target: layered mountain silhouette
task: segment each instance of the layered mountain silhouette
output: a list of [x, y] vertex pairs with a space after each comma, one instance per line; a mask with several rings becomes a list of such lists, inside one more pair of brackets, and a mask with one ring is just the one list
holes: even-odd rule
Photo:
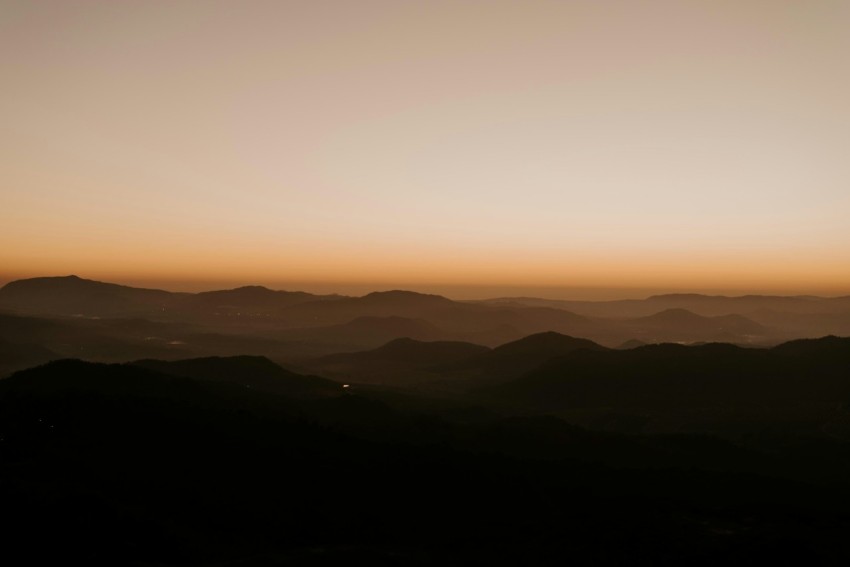
[[302, 302], [338, 296], [318, 296], [303, 292], [273, 291], [260, 286], [248, 286], [231, 290], [203, 292], [197, 294], [138, 288], [84, 279], [74, 275], [62, 277], [45, 277], [13, 281], [0, 288], [0, 308], [12, 309], [18, 312], [46, 315], [97, 317], [145, 317], [160, 320], [172, 320], [176, 318], [188, 323], [194, 317], [205, 317], [220, 321], [236, 317], [267, 316], [280, 309]]
[[305, 376], [287, 370], [264, 357], [246, 356], [236, 357], [216, 357], [170, 361], [152, 360], [142, 360], [131, 363], [134, 366], [141, 367], [167, 375], [205, 381], [226, 383], [251, 388], [257, 391], [296, 397], [308, 397], [338, 395], [343, 391], [339, 384], [316, 376]]
[[421, 387], [426, 385], [439, 390], [464, 391], [477, 385], [502, 381], [518, 377], [552, 359], [581, 349], [607, 350], [590, 340], [575, 338], [553, 332], [532, 335], [500, 346], [493, 349], [470, 343], [451, 341], [422, 342], [407, 338], [394, 340], [379, 348], [360, 352], [338, 354], [300, 361], [304, 366], [318, 373], [350, 381], [397, 386], [416, 384]]
[[774, 422], [777, 429], [793, 426], [799, 429], [817, 428], [842, 411], [850, 397], [850, 382], [847, 378], [850, 367], [850, 338], [825, 337], [821, 339], [787, 343], [770, 349], [743, 348], [727, 344], [688, 346], [669, 344], [650, 345], [626, 350], [581, 350], [553, 360], [512, 381], [483, 388], [479, 393], [485, 398], [523, 410], [564, 415], [619, 413], [641, 417], [641, 426], [673, 431], [684, 430], [743, 433], [756, 423]]
[[227, 356], [242, 354], [275, 356], [290, 350], [300, 352], [298, 345], [287, 345], [281, 341], [250, 335], [221, 334], [207, 331], [203, 328], [174, 322], [152, 321], [142, 319], [104, 318], [92, 319], [73, 317], [55, 318], [0, 314], [0, 341], [13, 345], [22, 345], [0, 350], [0, 378], [10, 371], [23, 367], [16, 360], [22, 356], [23, 345], [29, 353], [41, 353], [35, 363], [60, 358], [82, 358], [93, 361], [120, 362], [143, 358], [155, 358], [170, 359], [216, 355]]
[[702, 316], [682, 308], [672, 308], [652, 315], [628, 320], [626, 325], [634, 330], [634, 335], [648, 342], [724, 341], [732, 342], [741, 337], [763, 337], [769, 332], [764, 326], [737, 314], [708, 317]]
[[427, 320], [395, 316], [361, 316], [345, 323], [320, 327], [290, 328], [281, 330], [270, 335], [282, 340], [299, 341], [307, 344], [322, 345], [321, 349], [325, 351], [329, 348], [340, 350], [351, 348], [367, 349], [379, 346], [399, 337], [405, 337], [423, 340], [437, 340], [447, 335]]
[[309, 293], [298, 291], [281, 291], [271, 290], [262, 286], [245, 286], [236, 289], [201, 292], [193, 295], [189, 300], [184, 302], [186, 306], [199, 311], [209, 310], [220, 315], [268, 315], [282, 308], [313, 300], [321, 297], [332, 299], [342, 296], [317, 296]]
[[491, 350], [487, 347], [469, 343], [449, 341], [422, 342], [408, 337], [393, 340], [376, 349], [358, 352], [334, 354], [302, 362], [309, 368], [319, 373], [348, 381], [394, 385], [396, 386], [420, 382], [434, 381], [440, 377], [435, 368], [472, 359]]
[[374, 292], [363, 297], [307, 302], [293, 306], [279, 313], [289, 326], [303, 327], [337, 325], [366, 316], [393, 317], [427, 320], [443, 331], [457, 337], [480, 335], [491, 333], [497, 336], [507, 330], [512, 333], [514, 338], [544, 329], [587, 328], [593, 324], [585, 318], [560, 309], [535, 308], [501, 309], [453, 301], [444, 297], [404, 291]]
[[[257, 286], [192, 294], [135, 288], [71, 277], [22, 279], [0, 288], [0, 308], [25, 316], [95, 319], [140, 319], [189, 327], [199, 335], [243, 336], [286, 344], [245, 352], [275, 357], [320, 354], [374, 348], [394, 338], [409, 337], [427, 341], [442, 340], [468, 342], [494, 347], [532, 334], [549, 331], [583, 337], [613, 348], [632, 338], [648, 342], [704, 342], [721, 340], [736, 343], [766, 345], [817, 334], [817, 330], [840, 331], [850, 318], [843, 310], [844, 301], [813, 298], [720, 298], [705, 296], [657, 296], [641, 301], [599, 302], [569, 302], [519, 298], [508, 301], [458, 302], [444, 297], [399, 290], [371, 293], [361, 297], [321, 296], [295, 291], [275, 291]], [[708, 311], [723, 311], [730, 306], [748, 307], [759, 305], [757, 314], [728, 313], [705, 314], [704, 304], [714, 306]], [[786, 317], [782, 312], [768, 310], [768, 306], [815, 306], [812, 313], [798, 312]], [[219, 352], [203, 349], [182, 354], [240, 354], [233, 350]], [[582, 314], [564, 309], [574, 305]], [[680, 305], [695, 306], [696, 311]]]
[[44, 365], [21, 371], [0, 382], [0, 387], [17, 391], [28, 389], [59, 391], [83, 389], [131, 396], [192, 398], [197, 394], [194, 384], [223, 384], [230, 387], [251, 389], [259, 394], [275, 394], [295, 398], [319, 398], [343, 395], [344, 389], [335, 382], [318, 377], [298, 374], [287, 370], [263, 357], [238, 356], [234, 357], [216, 357], [170, 361], [154, 360], [141, 360], [124, 364], [91, 363], [73, 359], [55, 360]]
[[645, 299], [602, 301], [551, 300], [523, 297], [492, 299], [481, 302], [493, 306], [540, 306], [565, 309], [587, 317], [630, 319], [645, 317], [670, 309], [684, 309], [701, 316], [712, 317], [736, 314], [744, 316], [770, 329], [777, 342], [795, 337], [818, 336], [829, 334], [850, 335], [850, 296], [827, 298], [811, 296], [779, 296], [757, 295], [735, 296], [713, 296], [697, 294], [666, 294], [652, 296]]
[[553, 307], [567, 309], [586, 316], [619, 317], [633, 318], [646, 316], [668, 309], [685, 309], [704, 316], [715, 316], [735, 313], [746, 314], [762, 309], [792, 313], [824, 313], [850, 309], [850, 296], [827, 298], [812, 296], [780, 296], [758, 295], [732, 296], [693, 294], [662, 294], [640, 299], [597, 301], [557, 300], [523, 297], [502, 298], [486, 300], [482, 303], [502, 305], [520, 305]]
[[492, 350], [472, 358], [454, 363], [440, 365], [436, 368], [446, 376], [455, 381], [459, 381], [467, 387], [483, 383], [495, 383], [518, 377], [552, 359], [572, 353], [578, 350], [608, 350], [588, 339], [576, 338], [554, 332], [546, 332], [531, 335], [519, 340], [504, 344]]
[[[63, 359], [0, 379], [0, 453], [4, 460], [0, 490], [5, 516], [14, 519], [4, 531], [4, 558], [16, 564], [52, 564], [80, 557], [88, 564], [196, 565], [211, 564], [337, 564], [354, 560], [372, 564], [454, 565], [461, 564], [515, 565], [518, 560], [543, 565], [577, 561], [590, 564], [634, 564], [635, 553], [652, 564], [713, 564], [733, 558], [739, 562], [845, 563], [850, 468], [846, 444], [834, 440], [835, 429], [824, 429], [817, 437], [799, 436], [781, 446], [757, 436], [744, 446], [701, 435], [627, 435], [590, 431], [551, 417], [513, 416], [464, 419], [476, 409], [456, 406], [455, 419], [437, 418], [442, 402], [432, 398], [430, 414], [372, 400], [368, 392], [337, 395], [325, 390], [334, 385], [290, 373], [262, 358], [240, 357], [108, 365]], [[808, 398], [845, 394], [838, 370], [846, 361], [846, 339], [827, 339], [756, 351], [721, 344], [693, 347], [660, 344], [622, 352], [580, 347], [497, 391], [518, 396], [516, 402], [623, 404], [611, 381], [647, 380], [647, 386], [637, 404], [674, 407], [658, 389], [692, 408], [699, 398], [682, 386], [694, 368], [709, 366], [691, 379], [704, 385], [724, 367], [737, 377], [706, 388], [707, 400], [719, 400], [724, 388], [731, 398], [750, 388], [740, 383], [744, 369], [756, 369], [763, 360], [781, 361], [796, 371], [809, 368], [816, 383]], [[385, 347], [383, 355], [415, 358], [429, 351], [476, 356], [469, 345], [425, 345], [398, 340]], [[571, 344], [570, 338], [543, 335], [505, 349], [519, 355], [554, 352]], [[764, 396], [749, 417], [770, 429], [782, 424], [757, 411], [763, 404], [785, 399], [788, 388], [779, 397]], [[617, 375], [600, 373], [591, 380], [584, 362], [599, 359]], [[304, 397], [302, 388], [320, 387], [318, 395]], [[816, 378], [830, 364], [838, 365], [830, 376]], [[530, 397], [528, 386], [536, 381], [541, 394]], [[768, 384], [766, 370], [755, 379]]]

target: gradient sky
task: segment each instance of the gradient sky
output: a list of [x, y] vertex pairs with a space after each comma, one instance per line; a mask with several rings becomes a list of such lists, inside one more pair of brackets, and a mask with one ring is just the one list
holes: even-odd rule
[[284, 287], [415, 287], [473, 295], [487, 291], [583, 290], [683, 290], [850, 294], [850, 5], [846, 0], [558, 1], [516, 0], [158, 1], [0, 1], [0, 279], [69, 273], [130, 283], [171, 282], [206, 288], [218, 283], [264, 283]]

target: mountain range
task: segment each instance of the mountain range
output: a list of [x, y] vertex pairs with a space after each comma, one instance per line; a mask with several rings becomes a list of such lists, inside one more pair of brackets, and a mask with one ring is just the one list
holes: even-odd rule
[[[642, 300], [607, 302], [573, 302], [523, 298], [469, 302], [407, 291], [374, 292], [361, 297], [318, 295], [296, 291], [275, 291], [257, 286], [198, 293], [183, 293], [129, 287], [68, 276], [19, 280], [0, 288], [0, 308], [17, 315], [69, 319], [142, 319], [161, 324], [174, 324], [197, 333], [258, 338], [293, 344], [279, 349], [279, 353], [297, 351], [300, 343], [304, 354], [374, 348], [394, 338], [472, 342], [492, 347], [536, 333], [550, 331], [584, 337], [612, 347], [636, 338], [644, 342], [693, 342], [721, 340], [745, 344], [775, 344], [789, 339], [831, 333], [841, 334], [845, 328], [850, 329], [850, 304], [844, 297], [835, 299], [764, 297], [723, 298], [691, 295], [657, 296]], [[186, 341], [172, 332], [168, 342]]]
[[471, 345], [400, 340], [343, 362], [363, 364], [390, 360], [415, 369], [431, 361], [451, 365], [463, 360], [517, 362], [518, 372], [535, 358], [541, 365], [515, 379], [500, 381], [451, 401], [417, 394], [418, 403], [368, 387], [347, 387], [285, 369], [264, 358], [250, 356], [104, 364], [65, 359], [18, 372], [0, 382], [0, 491], [6, 517], [4, 557], [13, 564], [54, 564], [70, 557], [86, 557], [86, 564], [187, 565], [336, 565], [355, 560], [378, 565], [557, 564], [632, 564], [693, 565], [774, 563], [843, 564], [848, 557], [845, 528], [850, 520], [847, 387], [848, 339], [795, 341], [770, 349], [746, 349], [729, 345], [652, 345], [621, 351], [546, 332], [496, 349]]
[[[636, 556], [652, 564], [712, 565], [722, 563], [846, 564], [846, 528], [850, 523], [850, 339], [832, 336], [784, 341], [787, 334], [812, 337], [826, 318], [841, 326], [842, 300], [760, 298], [758, 314], [725, 312], [716, 305], [749, 305], [751, 301], [708, 300], [713, 309], [689, 309], [703, 300], [689, 295], [683, 306], [653, 297], [603, 315], [540, 300], [467, 302], [407, 291], [375, 292], [362, 297], [322, 296], [249, 287], [193, 294], [141, 289], [73, 278], [22, 280], [0, 289], [0, 457], [0, 497], [9, 520], [3, 556], [45, 565], [83, 556], [88, 564], [185, 565], [323, 565], [354, 561], [380, 565], [634, 564]], [[825, 302], [834, 310], [786, 312], [774, 308]]]

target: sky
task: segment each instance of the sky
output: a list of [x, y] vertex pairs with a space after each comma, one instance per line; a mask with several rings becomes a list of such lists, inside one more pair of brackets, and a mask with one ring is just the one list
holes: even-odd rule
[[673, 291], [850, 294], [850, 3], [845, 0], [578, 0], [138, 1], [0, 1], [0, 279], [69, 274], [124, 283], [190, 289], [246, 284], [340, 292], [403, 287], [463, 297], [511, 294], [593, 298]]

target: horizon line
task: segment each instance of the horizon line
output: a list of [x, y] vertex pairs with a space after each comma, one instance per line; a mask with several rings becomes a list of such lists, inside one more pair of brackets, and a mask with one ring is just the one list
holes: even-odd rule
[[[14, 281], [48, 278], [66, 278], [75, 277], [82, 280], [113, 284], [140, 289], [150, 289], [176, 293], [199, 293], [231, 290], [248, 287], [260, 287], [274, 291], [303, 292], [319, 295], [339, 295], [351, 297], [359, 297], [378, 292], [401, 291], [440, 296], [459, 301], [483, 301], [521, 299], [536, 299], [554, 301], [577, 301], [600, 302], [624, 300], [644, 300], [657, 296], [682, 295], [696, 295], [706, 297], [740, 298], [757, 296], [799, 298], [835, 299], [850, 296], [850, 289], [827, 294], [802, 291], [791, 292], [733, 288], [684, 288], [680, 287], [614, 286], [527, 285], [504, 283], [408, 283], [318, 281], [280, 280], [275, 281], [250, 281], [235, 279], [175, 279], [151, 277], [127, 277], [81, 276], [77, 274], [12, 276], [0, 274], [0, 288]], [[505, 293], [469, 295], [474, 290], [501, 290]], [[544, 292], [555, 292], [557, 296], [534, 295], [535, 291]], [[461, 298], [450, 290], [460, 291]], [[572, 291], [572, 296], [564, 295]]]

